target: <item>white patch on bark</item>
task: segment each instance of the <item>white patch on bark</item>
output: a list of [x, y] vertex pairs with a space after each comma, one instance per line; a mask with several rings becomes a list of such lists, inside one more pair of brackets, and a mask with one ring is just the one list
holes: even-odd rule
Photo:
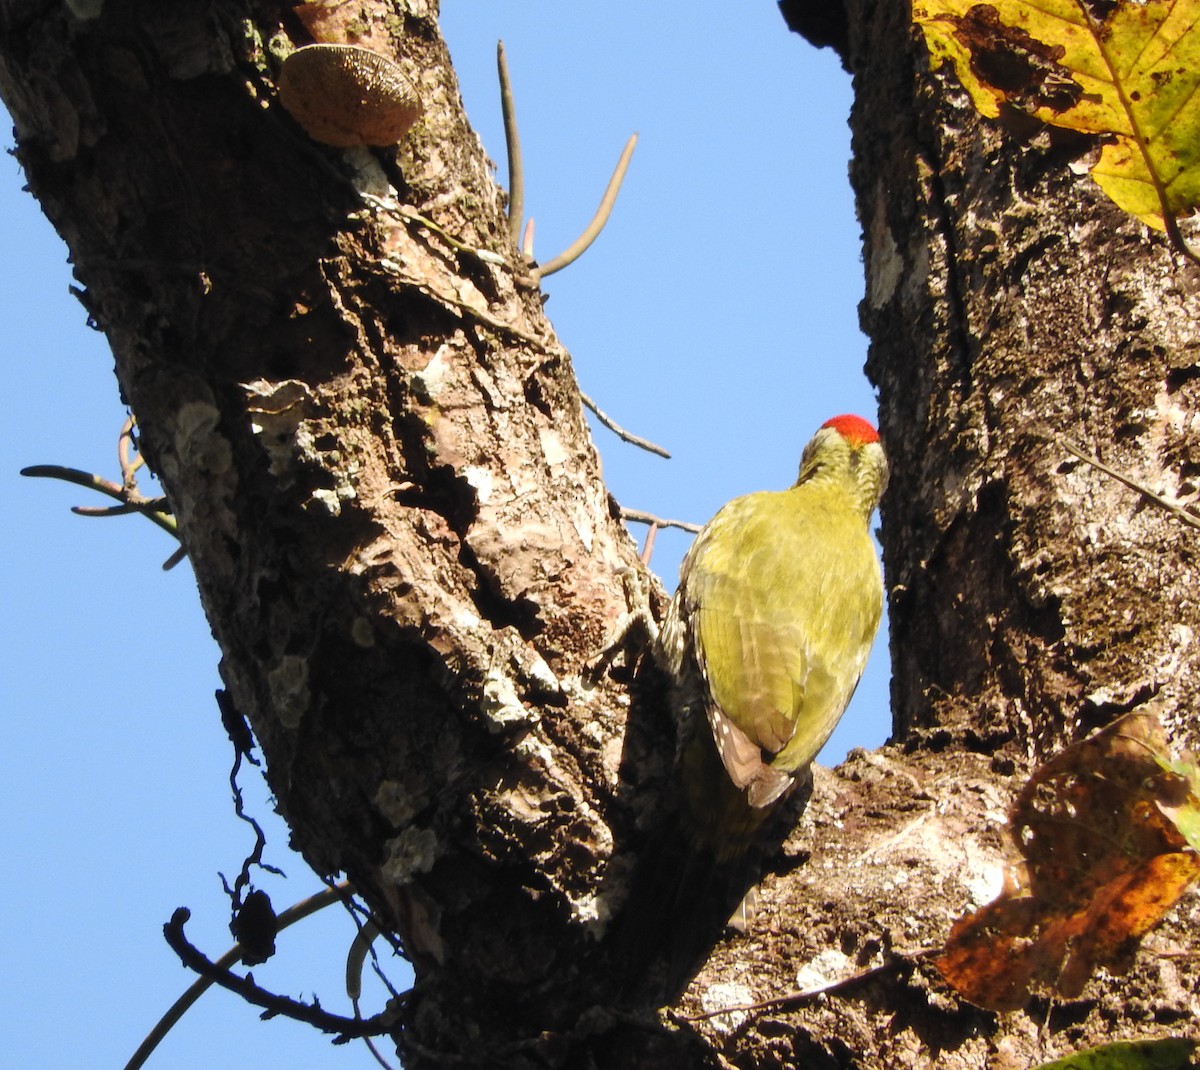
[[495, 487], [494, 474], [488, 469], [473, 465], [466, 465], [461, 470], [461, 474], [474, 490], [479, 504], [487, 504], [492, 498]]
[[267, 680], [275, 713], [284, 727], [291, 729], [297, 728], [310, 705], [309, 670], [307, 659], [294, 655], [284, 655], [268, 673]]
[[563, 464], [567, 459], [569, 454], [560, 436], [550, 428], [543, 427], [539, 429], [539, 434], [542, 452], [548, 466], [552, 468]]
[[435, 401], [445, 385], [453, 382], [454, 370], [446, 356], [450, 348], [446, 345], [442, 345], [428, 362], [422, 370], [412, 373], [410, 377], [410, 385], [420, 396], [430, 401]]
[[373, 625], [366, 617], [356, 617], [351, 626], [351, 637], [357, 646], [364, 648], [369, 648], [375, 646], [375, 637]]
[[[754, 994], [747, 986], [734, 982], [720, 982], [707, 987], [701, 998], [701, 1003], [705, 1011], [710, 1013], [726, 1007], [735, 1007], [753, 1002]], [[747, 1011], [733, 1011], [728, 1013], [716, 1014], [708, 1020], [712, 1027], [718, 1033], [730, 1033], [747, 1020]]]
[[506, 730], [515, 725], [536, 723], [537, 716], [522, 704], [511, 679], [497, 672], [492, 672], [484, 682], [481, 704], [481, 710], [488, 720], [488, 728], [494, 733]]
[[247, 395], [247, 408], [251, 415], [251, 429], [260, 439], [267, 454], [270, 474], [282, 478], [293, 473], [296, 457], [296, 442], [299, 430], [305, 418], [307, 407], [313, 396], [309, 387], [301, 381], [288, 379], [278, 382], [260, 379], [241, 384]]
[[858, 969], [855, 963], [838, 949], [830, 948], [821, 952], [799, 968], [795, 976], [796, 987], [803, 992], [821, 991], [853, 975]]
[[437, 836], [430, 830], [410, 827], [386, 843], [387, 857], [381, 868], [383, 875], [395, 885], [402, 886], [410, 883], [417, 874], [430, 872], [437, 855]]
[[395, 828], [402, 828], [408, 825], [425, 802], [424, 798], [415, 798], [399, 781], [385, 780], [380, 783], [373, 800], [375, 807], [386, 820]]
[[220, 411], [210, 403], [194, 401], [182, 404], [176, 419], [174, 442], [179, 461], [192, 468], [213, 475], [222, 475], [230, 470], [232, 463], [232, 448], [227, 438], [215, 430], [220, 418]]

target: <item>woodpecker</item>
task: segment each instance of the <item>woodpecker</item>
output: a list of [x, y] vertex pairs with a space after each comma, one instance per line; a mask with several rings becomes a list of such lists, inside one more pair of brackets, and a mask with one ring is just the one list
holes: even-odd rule
[[659, 628], [650, 630], [654, 659], [670, 679], [679, 732], [676, 808], [651, 837], [611, 944], [623, 999], [669, 1001], [696, 971], [754, 878], [752, 851], [760, 841], [764, 822], [808, 775], [809, 767], [840, 719], [858, 683], [881, 618], [884, 587], [868, 524], [887, 482], [887, 463], [875, 428], [859, 416], [839, 415], [825, 422], [804, 449], [796, 482], [789, 490], [752, 493], [730, 501], [702, 528], [681, 564], [679, 584]]
[[876, 428], [859, 416], [841, 414], [826, 421], [803, 450], [798, 479], [789, 490], [751, 493], [728, 502], [701, 530], [681, 564], [680, 581], [657, 636], [657, 659], [674, 681], [683, 724], [682, 778], [686, 813], [697, 841], [724, 860], [746, 850], [760, 822], [806, 772], [841, 717], [862, 674], [880, 620], [883, 600], [882, 576], [868, 525], [887, 483], [887, 464]]

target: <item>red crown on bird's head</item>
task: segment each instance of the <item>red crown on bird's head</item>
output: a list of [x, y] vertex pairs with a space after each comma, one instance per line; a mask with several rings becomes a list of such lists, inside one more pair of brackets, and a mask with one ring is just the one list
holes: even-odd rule
[[837, 431], [854, 446], [860, 446], [879, 441], [879, 435], [876, 429], [871, 423], [859, 416], [851, 414], [843, 414], [831, 418], [823, 424], [821, 428], [831, 428]]

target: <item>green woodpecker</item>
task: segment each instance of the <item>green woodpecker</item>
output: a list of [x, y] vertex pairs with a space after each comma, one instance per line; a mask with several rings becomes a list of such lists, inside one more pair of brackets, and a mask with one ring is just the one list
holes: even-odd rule
[[868, 524], [887, 482], [887, 463], [875, 428], [861, 417], [842, 414], [825, 422], [803, 451], [797, 482], [789, 490], [756, 492], [728, 502], [700, 532], [682, 563], [679, 584], [658, 634], [658, 658], [676, 682], [684, 719], [682, 769], [685, 816], [697, 843], [723, 861], [745, 852], [763, 818], [805, 773], [835, 727], [857, 686], [882, 614], [882, 579]]
[[678, 806], [669, 810], [642, 853], [623, 912], [612, 930], [611, 955], [620, 1000], [660, 1005], [676, 996], [702, 963], [754, 878], [753, 848], [760, 842], [760, 827], [794, 785], [800, 782], [844, 711], [862, 673], [882, 612], [882, 578], [868, 526], [887, 481], [887, 465], [875, 427], [857, 416], [843, 415], [827, 420], [804, 449], [797, 483], [786, 491], [753, 493], [728, 502], [700, 532], [681, 565], [679, 585], [652, 643], [656, 660], [672, 679], [680, 732]]

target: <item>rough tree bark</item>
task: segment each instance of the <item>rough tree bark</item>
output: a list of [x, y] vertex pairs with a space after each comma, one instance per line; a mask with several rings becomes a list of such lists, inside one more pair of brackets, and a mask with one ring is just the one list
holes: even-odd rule
[[[851, 1], [845, 57], [856, 78], [854, 179], [866, 238], [865, 322], [894, 477], [883, 511], [891, 610], [896, 744], [819, 776], [808, 812], [768, 875], [751, 935], [720, 944], [678, 1010], [687, 1013], [821, 983], [874, 963], [887, 967], [850, 987], [783, 1009], [697, 1021], [618, 1014], [602, 1004], [593, 937], [643, 836], [635, 816], [653, 808], [671, 747], [652, 666], [585, 683], [584, 669], [627, 604], [626, 581], [641, 569], [601, 482], [570, 367], [508, 234], [482, 149], [465, 123], [432, 0], [380, 0], [332, 7], [322, 33], [394, 56], [419, 87], [425, 114], [397, 149], [348, 156], [310, 141], [275, 102], [279, 46], [312, 39], [290, 2], [108, 0], [99, 19], [79, 21], [55, 0], [7, 0], [0, 53], [0, 84], [32, 189], [70, 246], [88, 307], [111, 341], [121, 386], [182, 528], [234, 705], [255, 730], [294, 842], [320, 874], [346, 873], [414, 962], [419, 983], [395, 1030], [407, 1066], [777, 1066], [1018, 1066], [1101, 1039], [1196, 1031], [1196, 961], [1163, 957], [1200, 914], [1193, 894], [1124, 978], [1095, 980], [1080, 1000], [998, 1017], [959, 1001], [924, 961], [896, 954], [938, 945], [953, 918], [995, 891], [1002, 808], [1032, 761], [1141, 702], [1159, 701], [1179, 741], [1198, 738], [1187, 682], [1195, 662], [1197, 563], [1179, 524], [1063, 451], [1060, 433], [1183, 495], [1195, 492], [1196, 276], [1067, 166], [1087, 146], [1042, 134], [1024, 140], [979, 123], [950, 81], [927, 74], [899, 4]], [[391, 184], [404, 204], [488, 260], [359, 195]]]

